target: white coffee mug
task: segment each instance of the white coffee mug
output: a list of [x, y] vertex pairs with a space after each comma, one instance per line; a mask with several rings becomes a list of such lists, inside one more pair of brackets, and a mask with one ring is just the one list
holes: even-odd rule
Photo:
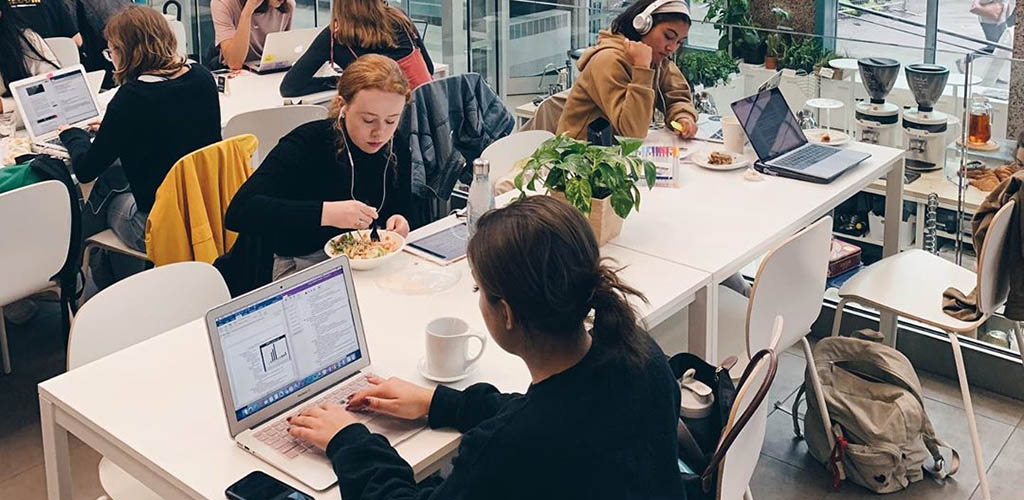
[[[486, 346], [487, 336], [471, 330], [464, 320], [452, 317], [441, 317], [428, 322], [426, 329], [426, 373], [438, 378], [452, 378], [464, 375], [474, 363], [480, 359]], [[469, 341], [472, 337], [478, 339], [481, 345], [479, 351], [473, 356], [469, 356]]]
[[734, 116], [726, 116], [721, 118], [721, 123], [723, 130], [723, 135], [724, 147], [728, 152], [740, 154], [743, 153], [746, 140], [746, 136], [744, 131], [740, 125], [738, 119]]

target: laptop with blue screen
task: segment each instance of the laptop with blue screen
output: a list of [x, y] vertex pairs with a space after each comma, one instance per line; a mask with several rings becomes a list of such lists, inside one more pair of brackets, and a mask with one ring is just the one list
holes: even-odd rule
[[[369, 386], [365, 376], [372, 371], [349, 261], [343, 256], [319, 264], [233, 300], [208, 312], [205, 319], [230, 433], [239, 446], [316, 490], [325, 490], [336, 482], [336, 476], [324, 453], [290, 436], [286, 419], [307, 407], [328, 402], [345, 403], [350, 395]], [[393, 446], [425, 427], [424, 422], [403, 420], [371, 413], [359, 413], [359, 418], [371, 431], [385, 436]]]

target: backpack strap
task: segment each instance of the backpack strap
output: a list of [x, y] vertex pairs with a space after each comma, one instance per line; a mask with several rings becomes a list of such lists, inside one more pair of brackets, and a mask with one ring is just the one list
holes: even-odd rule
[[[959, 452], [937, 437], [931, 423], [926, 414], [924, 416], [924, 428], [922, 431], [923, 442], [935, 461], [934, 469], [924, 468], [925, 472], [939, 479], [943, 479], [958, 472], [960, 464]], [[951, 457], [948, 470], [943, 472], [945, 461], [940, 451], [941, 448], [948, 448], [951, 452]]]

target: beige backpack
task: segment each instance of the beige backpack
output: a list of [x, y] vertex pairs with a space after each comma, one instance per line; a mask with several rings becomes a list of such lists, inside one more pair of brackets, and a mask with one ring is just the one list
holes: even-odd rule
[[[910, 484], [922, 479], [926, 471], [941, 478], [955, 473], [959, 467], [959, 455], [953, 448], [948, 472], [943, 472], [943, 458], [938, 449], [948, 446], [937, 437], [923, 406], [920, 382], [910, 362], [902, 353], [882, 343], [848, 337], [831, 337], [820, 340], [813, 350], [814, 365], [821, 385], [835, 446], [829, 446], [810, 373], [811, 363], [793, 407], [794, 432], [800, 436], [797, 411], [803, 392], [807, 392], [807, 409], [804, 424], [804, 434], [810, 454], [833, 472], [833, 487], [837, 489], [841, 479], [848, 479], [877, 493], [889, 493], [904, 489]], [[925, 467], [928, 456], [934, 460], [933, 468]]]

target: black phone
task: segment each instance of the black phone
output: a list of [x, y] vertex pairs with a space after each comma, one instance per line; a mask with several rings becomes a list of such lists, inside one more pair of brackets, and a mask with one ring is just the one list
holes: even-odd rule
[[231, 500], [315, 500], [311, 495], [301, 492], [261, 471], [253, 471], [226, 489], [225, 493], [227, 498]]

